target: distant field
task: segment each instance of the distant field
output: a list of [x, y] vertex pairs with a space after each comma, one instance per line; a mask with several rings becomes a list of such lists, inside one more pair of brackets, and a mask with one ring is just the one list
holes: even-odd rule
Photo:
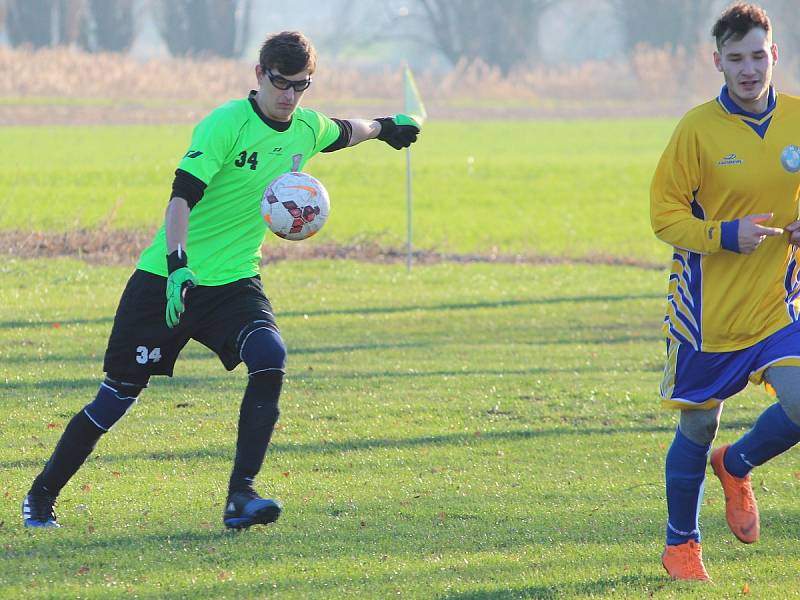
[[[674, 120], [630, 120], [454, 122], [430, 121], [412, 154], [414, 170], [414, 240], [416, 247], [450, 252], [519, 253], [576, 257], [591, 255], [635, 256], [643, 260], [666, 261], [669, 249], [654, 239], [649, 230], [648, 195], [650, 176], [674, 125]], [[120, 126], [112, 127], [0, 127], [0, 144], [11, 151], [0, 153], [0, 230], [27, 229], [62, 231], [80, 228], [155, 228], [161, 221], [176, 163], [189, 144], [190, 126]], [[307, 167], [327, 185], [332, 197], [332, 219], [313, 243], [340, 242], [367, 239], [400, 248], [406, 237], [405, 155], [379, 143], [366, 143], [353, 149], [314, 158]], [[287, 244], [271, 237], [269, 243]]]
[[[131, 269], [90, 267], [76, 260], [5, 260], [0, 267], [0, 467], [0, 598], [216, 598], [509, 600], [520, 598], [733, 598], [747, 591], [753, 598], [797, 598], [798, 474], [792, 453], [758, 470], [754, 479], [762, 513], [762, 541], [751, 547], [737, 543], [725, 527], [723, 494], [711, 476], [702, 517], [706, 562], [716, 584], [710, 587], [669, 582], [659, 563], [664, 533], [663, 460], [674, 431], [674, 414], [659, 409], [657, 394], [664, 347], [659, 331], [665, 273], [625, 267], [472, 265], [445, 263], [413, 269], [346, 261], [285, 262], [265, 268], [264, 277], [291, 354], [281, 419], [259, 486], [285, 502], [285, 513], [275, 525], [235, 535], [223, 531], [221, 517], [244, 375], [241, 368], [228, 374], [202, 345], [189, 344], [173, 379], [157, 378], [64, 491], [58, 507], [63, 530], [31, 532], [20, 527], [19, 502], [68, 421], [96, 392], [105, 342], [118, 296]], [[732, 441], [770, 399], [753, 389], [728, 403], [719, 441]]]

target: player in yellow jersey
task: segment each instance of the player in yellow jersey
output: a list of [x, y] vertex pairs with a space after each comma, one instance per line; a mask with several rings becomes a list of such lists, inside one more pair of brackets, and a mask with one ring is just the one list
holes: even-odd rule
[[753, 544], [759, 537], [759, 516], [748, 473], [755, 468], [800, 442], [800, 287], [798, 197], [800, 190], [800, 99], [775, 92], [771, 78], [778, 56], [770, 21], [763, 8], [742, 2], [725, 10], [711, 30], [717, 44], [713, 62], [725, 79], [719, 97], [689, 111], [679, 123], [657, 167], [651, 186], [651, 224], [657, 237], [674, 247], [664, 327], [667, 344], [667, 359], [661, 390], [663, 405], [681, 410], [677, 431], [666, 458], [667, 531], [662, 563], [672, 578], [709, 581], [700, 546], [699, 513], [708, 456], [719, 426], [723, 400], [741, 391], [749, 382], [769, 384], [779, 399], [761, 414], [750, 431], [734, 443], [711, 451], [711, 466], [723, 486], [728, 526], [740, 541]]

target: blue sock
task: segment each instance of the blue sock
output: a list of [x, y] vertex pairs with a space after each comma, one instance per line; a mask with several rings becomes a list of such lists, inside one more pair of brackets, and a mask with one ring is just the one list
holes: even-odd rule
[[780, 404], [776, 402], [765, 410], [759, 417], [751, 430], [730, 446], [724, 457], [724, 465], [726, 470], [736, 477], [745, 477], [751, 469], [762, 464], [792, 447], [800, 441], [800, 427], [791, 421]]
[[666, 542], [669, 546], [685, 543], [691, 540], [700, 541], [699, 520], [699, 512], [703, 494], [705, 473], [710, 445], [702, 446], [688, 439], [678, 428], [673, 442], [668, 451], [666, 459], [666, 489], [668, 516]]

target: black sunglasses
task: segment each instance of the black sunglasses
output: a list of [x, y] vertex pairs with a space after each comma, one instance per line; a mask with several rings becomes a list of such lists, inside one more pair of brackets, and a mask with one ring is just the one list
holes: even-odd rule
[[268, 67], [265, 71], [270, 81], [274, 87], [280, 90], [287, 90], [291, 88], [298, 92], [306, 90], [310, 85], [312, 81], [310, 77], [306, 79], [295, 81], [289, 80], [279, 75], [274, 75]]

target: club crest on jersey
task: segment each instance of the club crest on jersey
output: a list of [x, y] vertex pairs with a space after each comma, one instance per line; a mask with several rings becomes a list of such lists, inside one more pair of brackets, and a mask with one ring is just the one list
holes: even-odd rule
[[731, 153], [726, 155], [718, 161], [717, 165], [720, 166], [741, 165], [744, 161], [741, 159], [737, 158], [736, 153]]
[[780, 157], [781, 163], [785, 170], [791, 173], [797, 173], [800, 169], [800, 149], [797, 145], [790, 144], [783, 149]]

